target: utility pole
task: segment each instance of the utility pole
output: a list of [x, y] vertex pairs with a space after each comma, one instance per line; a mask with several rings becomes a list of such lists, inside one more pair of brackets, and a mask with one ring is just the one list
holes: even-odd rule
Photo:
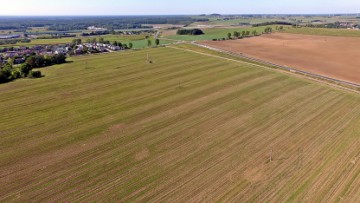
[[153, 63], [153, 62], [150, 55], [147, 53], [147, 63]]

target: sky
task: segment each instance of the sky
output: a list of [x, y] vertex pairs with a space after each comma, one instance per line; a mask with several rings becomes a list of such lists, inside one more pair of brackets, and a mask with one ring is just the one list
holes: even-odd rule
[[209, 14], [213, 13], [228, 14], [322, 14], [345, 13], [360, 13], [360, 0], [0, 0], [1, 6], [0, 11], [0, 15], [10, 15], [14, 16], [33, 15], [121, 15], [156, 15], [179, 14]]

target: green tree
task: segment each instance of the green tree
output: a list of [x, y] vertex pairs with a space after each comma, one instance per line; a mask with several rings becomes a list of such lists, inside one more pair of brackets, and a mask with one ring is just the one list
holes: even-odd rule
[[42, 77], [42, 73], [39, 71], [30, 71], [28, 75], [29, 78], [38, 78]]
[[233, 36], [237, 38], [239, 38], [241, 34], [239, 33], [241, 32], [234, 31]]
[[30, 66], [28, 63], [24, 63], [20, 65], [19, 70], [20, 72], [23, 77], [27, 77], [28, 73], [32, 70], [31, 64]]
[[15, 58], [10, 58], [7, 60], [8, 64], [12, 65], [10, 66], [14, 65]]
[[19, 70], [15, 69], [14, 71], [13, 69], [11, 75], [12, 79], [17, 79], [21, 77], [21, 74]]
[[130, 48], [128, 49], [132, 49], [133, 47], [133, 43], [130, 42], [128, 47]]
[[52, 60], [52, 64], [61, 64], [66, 62], [66, 56], [62, 54], [58, 54], [53, 56], [52, 55], [51, 62]]
[[99, 39], [99, 43], [104, 43], [105, 41], [103, 37], [100, 37]]
[[152, 46], [152, 42], [149, 38], [147, 42], [148, 47], [151, 47]]
[[[26, 63], [25, 64], [31, 67], [31, 68], [36, 67], [36, 60], [35, 56], [31, 56], [26, 59]], [[23, 71], [20, 72], [25, 73]]]
[[160, 42], [160, 40], [158, 39], [155, 40], [155, 45], [158, 46], [159, 46]]
[[245, 35], [248, 36], [250, 36], [250, 31], [246, 31]]
[[230, 39], [231, 39], [232, 34], [230, 33], [227, 34], [229, 40]]
[[257, 35], [257, 31], [255, 30], [253, 30], [252, 33], [253, 36], [256, 36]]
[[0, 69], [0, 83], [4, 83], [10, 81], [12, 78], [12, 68], [9, 64], [4, 67]]
[[265, 33], [271, 33], [272, 32], [272, 28], [270, 27], [266, 27], [265, 29]]
[[242, 37], [245, 37], [246, 35], [246, 31], [244, 31], [246, 30], [242, 31]]

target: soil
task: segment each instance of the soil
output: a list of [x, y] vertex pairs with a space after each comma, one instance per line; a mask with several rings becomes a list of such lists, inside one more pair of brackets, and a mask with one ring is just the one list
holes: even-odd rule
[[272, 34], [266, 34], [261, 36], [238, 40], [218, 41], [210, 41], [202, 42], [202, 44], [224, 50], [263, 60], [285, 66], [329, 77], [354, 83], [360, 84], [360, 38], [321, 36], [316, 36], [282, 33], [276, 33]]

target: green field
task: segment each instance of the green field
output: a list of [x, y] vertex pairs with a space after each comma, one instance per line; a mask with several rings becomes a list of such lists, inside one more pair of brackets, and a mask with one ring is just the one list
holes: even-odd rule
[[233, 26], [241, 24], [239, 23], [244, 23], [253, 24], [262, 23], [272, 21], [279, 21], [282, 19], [276, 18], [272, 19], [262, 18], [243, 18], [227, 20], [220, 19], [214, 18], [209, 18], [209, 21], [207, 22], [196, 22], [191, 24], [190, 27], [193, 26], [203, 25], [222, 26]]
[[[223, 38], [227, 38], [227, 34], [229, 33], [233, 34], [234, 31], [242, 32], [243, 30], [253, 32], [251, 31], [256, 30], [258, 34], [261, 34], [267, 26], [262, 26], [260, 27], [247, 27], [227, 28], [215, 28], [203, 29], [203, 30], [205, 34], [203, 35], [191, 36], [193, 35], [178, 35], [166, 36], [167, 39], [179, 40], [188, 41], [192, 41], [209, 40]], [[275, 26], [271, 26], [275, 31]]]
[[[131, 43], [129, 42], [133, 43], [133, 47], [136, 49], [140, 49], [146, 47], [147, 47], [147, 39], [145, 39], [145, 35], [101, 35], [103, 36], [82, 37], [77, 37], [83, 40], [84, 43], [88, 38], [92, 39], [95, 38], [99, 39], [101, 37], [105, 39], [103, 40], [109, 40], [111, 43], [115, 41], [128, 44]], [[63, 44], [71, 43], [73, 39], [78, 39], [76, 38], [61, 38], [59, 39], [34, 39], [29, 43], [18, 43], [14, 45], [0, 45], [0, 47], [22, 46], [46, 45], [50, 45]], [[171, 41], [164, 40], [160, 40], [160, 44], [167, 44], [171, 42]], [[152, 36], [150, 39], [151, 39], [153, 43], [154, 45], [154, 40]]]
[[[238, 61], [233, 61], [171, 48], [157, 48], [137, 51], [80, 56], [72, 58], [71, 63], [49, 67], [41, 70], [47, 76], [38, 80], [24, 79], [0, 85], [0, 109], [2, 120], [0, 124], [0, 202], [114, 202], [303, 202], [360, 202], [360, 161], [359, 156], [360, 140], [360, 96], [292, 75]], [[147, 53], [152, 57], [153, 64], [146, 63]]]
[[313, 28], [304, 27], [300, 28], [295, 28], [285, 29], [285, 31], [284, 32], [296, 34], [316, 35], [330, 36], [349, 37], [360, 37], [360, 30], [356, 30], [340, 29], [336, 29], [318, 28]]
[[[356, 15], [344, 16], [304, 16], [298, 15], [300, 16], [275, 16], [259, 17], [255, 16], [251, 17], [239, 17], [236, 19], [232, 19], [226, 20], [224, 16], [220, 18], [206, 16], [210, 20], [206, 22], [196, 22], [191, 24], [190, 26], [206, 25], [215, 26], [234, 26], [238, 25], [242, 23], [247, 23], [251, 25], [260, 23], [269, 22], [273, 22], [278, 21], [294, 23], [300, 23], [301, 25], [312, 24], [317, 24], [313, 21], [319, 21], [324, 24], [327, 23], [343, 22], [347, 22], [360, 23], [360, 19]], [[194, 16], [194, 18], [204, 18], [203, 16], [199, 17], [200, 16]]]

